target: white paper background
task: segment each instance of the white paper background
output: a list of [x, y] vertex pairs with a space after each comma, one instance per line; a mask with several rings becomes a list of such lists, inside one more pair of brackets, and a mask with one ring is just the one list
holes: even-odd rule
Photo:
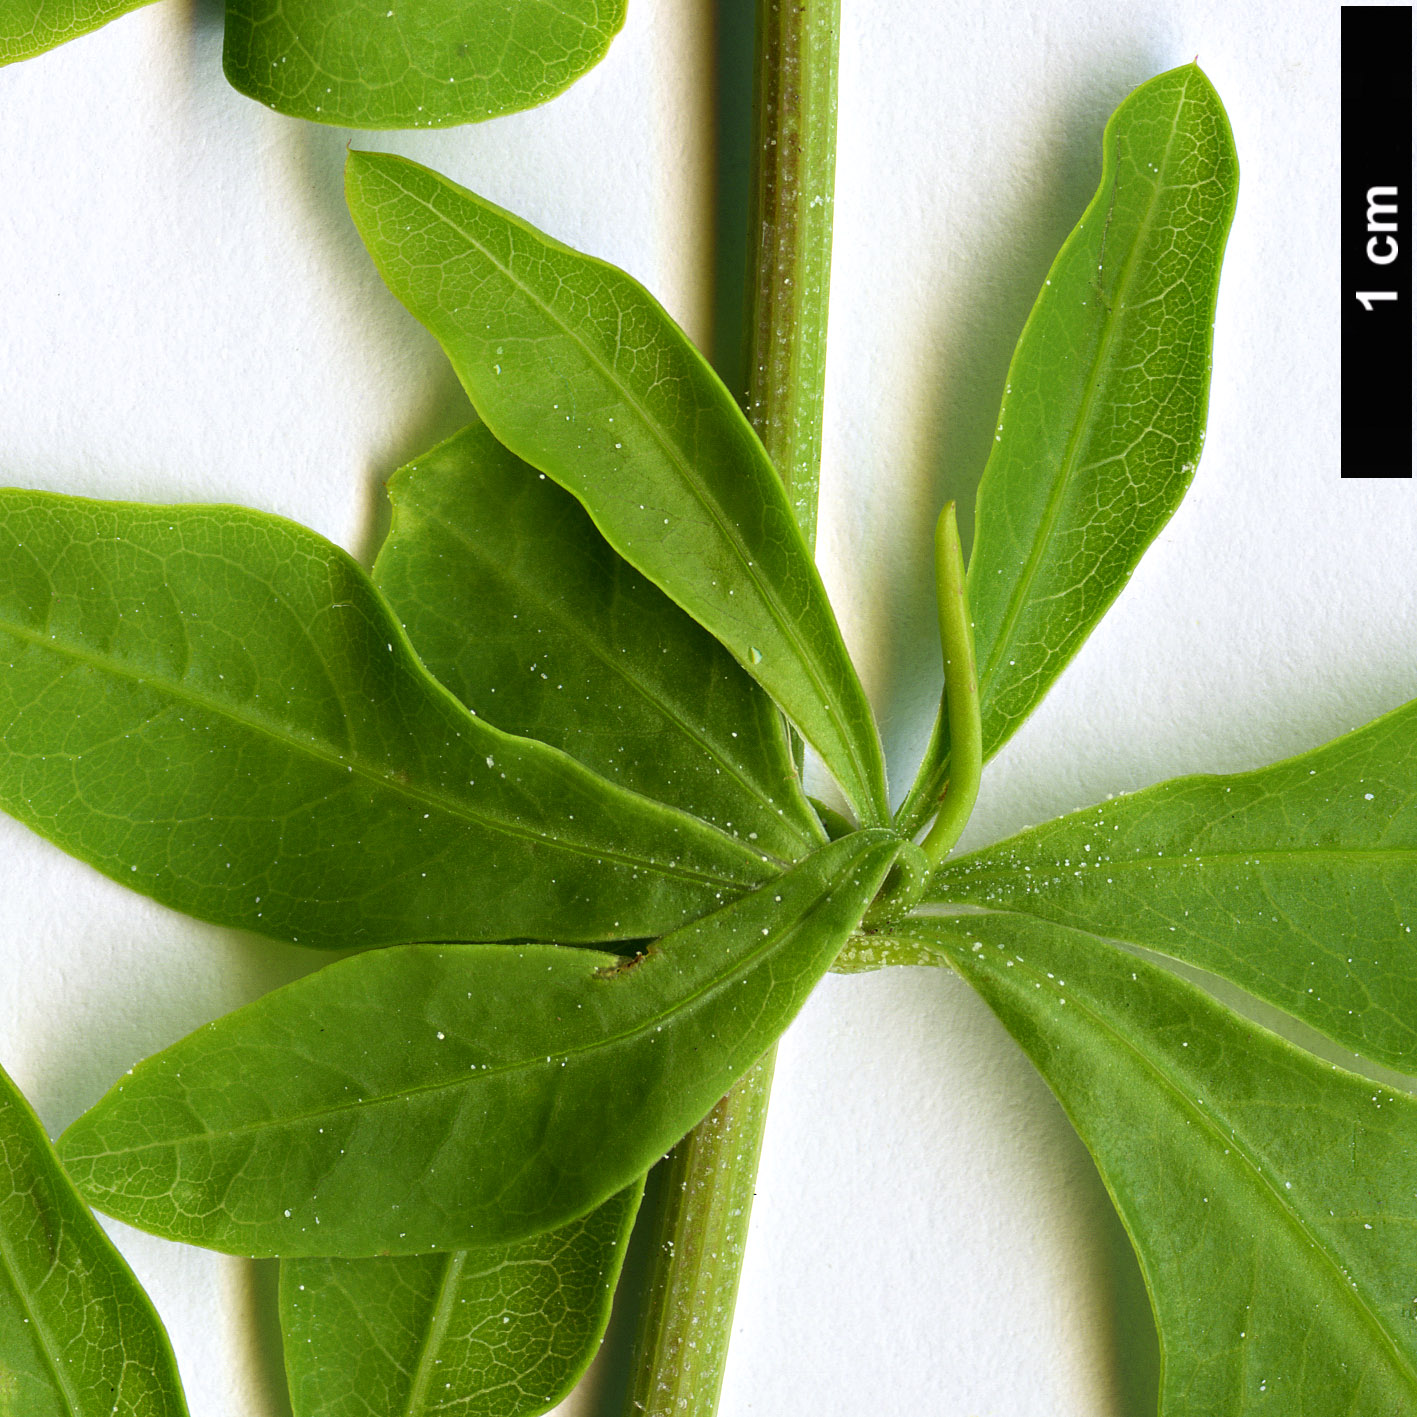
[[[1039, 711], [989, 769], [967, 845], [1170, 774], [1247, 768], [1326, 740], [1417, 694], [1417, 495], [1411, 482], [1338, 480], [1338, 8], [1324, 3], [1099, 0], [1072, 6], [843, 0], [840, 151], [820, 560], [881, 718], [898, 786], [914, 769], [939, 683], [927, 574], [931, 524], [945, 494], [971, 505], [1011, 347], [1048, 264], [1095, 186], [1104, 118], [1141, 79], [1197, 56], [1228, 105], [1242, 162], [1241, 196], [1220, 293], [1210, 431], [1192, 492], [1111, 613]], [[465, 404], [437, 348], [380, 285], [342, 208], [339, 171], [349, 134], [274, 116], [229, 90], [219, 74], [220, 7], [212, 0], [166, 0], [45, 57], [0, 71], [0, 481], [124, 499], [236, 501], [295, 517], [366, 557], [379, 530], [380, 482], [399, 462], [458, 426]], [[722, 1416], [1083, 1417], [1147, 1411], [1123, 1357], [1146, 1304], [1096, 1173], [1043, 1084], [964, 984], [941, 972], [826, 980], [783, 1044]], [[697, 337], [709, 338], [713, 262], [715, 6], [707, 0], [632, 0], [630, 23], [599, 70], [546, 109], [476, 128], [355, 138], [427, 162], [645, 281]], [[134, 897], [0, 817], [0, 1059], [57, 1132], [140, 1056], [321, 962], [305, 953], [196, 923]], [[280, 1417], [285, 1411], [270, 1311], [274, 1271], [177, 1247], [112, 1227], [170, 1327], [195, 1417]]]

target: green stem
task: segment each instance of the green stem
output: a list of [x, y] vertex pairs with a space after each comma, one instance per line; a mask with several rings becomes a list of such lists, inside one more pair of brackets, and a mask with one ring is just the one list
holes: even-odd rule
[[[743, 405], [785, 484], [808, 545], [814, 545], [817, 513], [834, 183], [839, 0], [757, 0], [754, 95], [754, 175], [750, 206]], [[665, 1161], [658, 1208], [653, 1218], [651, 1269], [633, 1355], [625, 1417], [712, 1417], [718, 1407], [776, 1049], [756, 1065]]]
[[659, 1204], [625, 1411], [635, 1417], [710, 1417], [716, 1410], [725, 1366], [775, 1058], [774, 1047], [670, 1154], [657, 1173]]
[[744, 408], [786, 485], [808, 545], [815, 545], [822, 429], [835, 167], [839, 0], [758, 0], [755, 66], [754, 180], [750, 206]]
[[937, 866], [959, 838], [976, 802], [982, 769], [982, 731], [972, 626], [965, 585], [965, 572], [953, 501], [945, 505], [937, 523], [935, 543], [938, 612], [945, 676], [944, 694], [950, 737], [949, 779], [934, 823], [921, 846], [932, 866]]

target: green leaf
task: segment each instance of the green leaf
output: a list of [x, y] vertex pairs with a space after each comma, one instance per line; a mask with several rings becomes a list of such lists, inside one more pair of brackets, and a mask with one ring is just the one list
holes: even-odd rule
[[[1011, 361], [993, 449], [980, 484], [967, 588], [974, 623], [985, 756], [996, 752], [1030, 713], [1125, 585], [1141, 556], [1180, 503], [1201, 453], [1208, 394], [1213, 321], [1221, 259], [1236, 199], [1238, 169], [1229, 124], [1218, 96], [1200, 69], [1190, 64], [1147, 81], [1120, 105], [1105, 128], [1100, 188], [1052, 266]], [[941, 721], [926, 757], [927, 771], [902, 812], [912, 830], [926, 820], [947, 776], [947, 731]]]
[[1237, 1016], [1174, 975], [1088, 935], [1027, 917], [987, 914], [908, 924], [910, 942], [947, 958], [980, 992], [1045, 1076], [1089, 1148], [1131, 1237], [1152, 1299], [1162, 1350], [1161, 1417], [1271, 1412], [1293, 1417], [1386, 1417], [1417, 1410], [1417, 1352], [1413, 1276], [1417, 1272], [1416, 1099], [1327, 1064]]
[[714, 639], [611, 550], [573, 497], [500, 446], [483, 425], [475, 423], [394, 475], [389, 484], [394, 522], [372, 573], [427, 667], [474, 712], [505, 730], [549, 743], [625, 787], [687, 811], [784, 859], [797, 859], [821, 842], [823, 833], [797, 784], [780, 717], [769, 699]]
[[386, 283], [443, 345], [479, 413], [499, 442], [576, 495], [615, 550], [710, 631], [772, 696], [817, 750], [867, 824], [887, 821], [883, 763], [874, 721], [782, 484], [731, 396], [685, 336], [644, 289], [616, 268], [571, 250], [426, 168], [393, 155], [354, 152], [346, 165], [346, 192], [352, 215]]
[[995, 750], [1028, 714], [1124, 585], [1137, 561], [1179, 504], [1201, 453], [1208, 392], [1213, 319], [1221, 259], [1236, 199], [1238, 169], [1229, 125], [1220, 100], [1200, 69], [1192, 64], [1151, 79], [1120, 105], [1103, 134], [1103, 174], [1097, 194], [1055, 261], [1011, 363], [993, 452], [981, 481], [967, 589], [974, 616], [986, 743]]
[[185, 1417], [187, 1410], [167, 1337], [143, 1290], [97, 1224], [59, 1164], [41, 1124], [9, 1077], [0, 1069], [0, 1411], [10, 1417], [154, 1417]]
[[281, 112], [314, 121], [364, 128], [439, 127], [473, 122], [535, 106], [555, 96], [595, 65], [625, 21], [626, 0], [338, 0], [228, 0], [224, 52], [226, 76], [237, 89]]
[[1361, 1053], [1407, 1072], [1417, 1069], [1417, 759], [1417, 701], [1317, 750], [1254, 772], [1178, 779], [1080, 811], [948, 864], [931, 880], [931, 898], [1023, 912], [1148, 947], [1221, 975]]
[[698, 1121], [786, 1027], [859, 919], [896, 856], [897, 840], [875, 830], [824, 847], [782, 878], [659, 941], [634, 959], [548, 946], [408, 946], [368, 952], [335, 963], [207, 1026], [140, 1065], [65, 1133], [60, 1151], [86, 1196], [117, 1218], [163, 1235], [239, 1254], [368, 1256], [508, 1243], [573, 1220], [632, 1182]]
[[32, 57], [96, 29], [132, 10], [147, 4], [151, 0], [0, 0], [0, 66]]
[[0, 505], [0, 807], [115, 879], [197, 917], [311, 945], [345, 947], [415, 940], [541, 937], [577, 941], [656, 935], [769, 878], [773, 869], [744, 842], [603, 781], [554, 749], [505, 734], [472, 716], [420, 666], [385, 602], [350, 558], [311, 532], [281, 519], [237, 508], [144, 507], [6, 490]]
[[535, 1417], [560, 1401], [580, 1378], [599, 1347], [644, 1184], [643, 1177], [580, 1220], [511, 1245], [441, 1254], [349, 1260], [314, 1258], [282, 1262], [280, 1308], [293, 1417], [433, 1417]]

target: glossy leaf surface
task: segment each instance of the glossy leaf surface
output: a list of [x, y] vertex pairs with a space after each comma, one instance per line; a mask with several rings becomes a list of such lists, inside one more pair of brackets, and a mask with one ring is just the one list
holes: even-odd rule
[[820, 754], [868, 825], [886, 820], [884, 768], [874, 721], [782, 484], [731, 396], [679, 328], [643, 288], [616, 268], [571, 250], [424, 167], [391, 155], [354, 152], [345, 169], [347, 200], [361, 234], [389, 287], [441, 342], [479, 413], [499, 441], [575, 494], [614, 549], [707, 628], [772, 696]]
[[932, 881], [932, 897], [1025, 912], [1154, 949], [1228, 978], [1360, 1053], [1411, 1073], [1417, 1070], [1417, 708], [1414, 702], [1312, 753], [1250, 773], [1182, 778], [1088, 808], [947, 865]]
[[743, 842], [607, 783], [553, 749], [505, 734], [472, 716], [420, 666], [386, 604], [350, 558], [311, 532], [278, 518], [237, 508], [142, 507], [9, 490], [0, 505], [0, 806], [120, 882], [198, 917], [312, 945], [341, 947], [425, 939], [610, 939], [658, 934], [769, 877], [772, 869]]
[[129, 1417], [184, 1417], [187, 1411], [167, 1337], [144, 1292], [99, 1227], [60, 1166], [42, 1126], [8, 1076], [0, 1070], [0, 1411], [8, 1417], [107, 1417], [118, 1411]]
[[315, 1258], [282, 1262], [280, 1308], [293, 1417], [534, 1417], [555, 1405], [580, 1377], [598, 1349], [643, 1188], [643, 1178], [578, 1221], [511, 1245], [451, 1253], [352, 1260]]
[[1384, 1417], [1417, 1409], [1417, 1328], [1413, 1322], [1412, 1274], [1417, 1271], [1417, 1199], [1411, 1158], [1417, 1153], [1417, 1100], [1322, 1062], [1234, 1014], [1174, 975], [1088, 935], [1027, 917], [987, 914], [910, 924], [916, 945], [939, 951], [977, 988], [1044, 1075], [1087, 1144], [1133, 1240], [1151, 1296], [1162, 1348], [1161, 1417], [1282, 1412], [1288, 1417]]
[[[1238, 170], [1229, 124], [1218, 97], [1200, 69], [1190, 64], [1144, 83], [1119, 106], [1104, 131], [1102, 176], [1098, 191], [1053, 264], [1011, 361], [993, 449], [980, 484], [967, 587], [974, 623], [985, 756], [994, 753], [1030, 713], [1126, 583], [1142, 554], [1180, 503], [1200, 455], [1208, 396], [1213, 321], [1221, 258], [1236, 198]], [[912, 825], [921, 824], [945, 782], [938, 740], [930, 758], [940, 765], [912, 802]]]
[[234, 87], [284, 113], [315, 121], [364, 128], [410, 128], [468, 123], [536, 106], [563, 90], [598, 62], [624, 21], [626, 0], [337, 0], [228, 0], [223, 68]]
[[631, 1183], [701, 1118], [786, 1027], [857, 922], [895, 857], [897, 842], [882, 832], [864, 832], [825, 847], [780, 879], [656, 943], [634, 960], [583, 950], [542, 946], [411, 946], [372, 951], [342, 960], [213, 1023], [138, 1066], [61, 1138], [61, 1154], [86, 1195], [108, 1213], [156, 1233], [240, 1254], [370, 1256], [506, 1243], [562, 1225]]
[[372, 574], [429, 670], [479, 716], [506, 730], [558, 746], [610, 780], [701, 817], [783, 859], [798, 859], [822, 840], [815, 815], [798, 789], [779, 714], [767, 697], [712, 637], [612, 551], [573, 496], [502, 448], [485, 427], [476, 423], [395, 474], [389, 484], [394, 520]]
[[123, 14], [147, 4], [151, 0], [0, 0], [0, 66], [31, 57], [101, 27]]

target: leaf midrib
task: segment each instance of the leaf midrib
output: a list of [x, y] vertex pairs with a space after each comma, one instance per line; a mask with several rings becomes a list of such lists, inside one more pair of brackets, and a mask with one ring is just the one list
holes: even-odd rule
[[[303, 738], [258, 715], [243, 712], [230, 702], [208, 697], [176, 682], [151, 676], [130, 665], [8, 621], [2, 621], [0, 632], [108, 675], [141, 685], [220, 719], [225, 718], [284, 747], [327, 766], [340, 767], [390, 793], [421, 805], [435, 807], [449, 816], [502, 835], [601, 861], [608, 859], [684, 879], [741, 889], [744, 881], [635, 856], [611, 846], [601, 848], [533, 830], [477, 811], [444, 793], [396, 780], [358, 759], [353, 760], [311, 738]], [[765, 853], [754, 853], [712, 823], [702, 823], [703, 829], [710, 831], [748, 858], [760, 864]], [[646, 798], [641, 801], [670, 815], [675, 810]], [[507, 737], [488, 724], [481, 724], [482, 729]], [[604, 783], [612, 791], [629, 793], [627, 789]], [[575, 764], [576, 771], [589, 774], [589, 770]]]
[[[623, 662], [606, 653], [599, 638], [584, 633], [577, 641], [585, 646], [597, 662], [651, 706], [660, 712], [726, 774], [738, 782], [752, 798], [766, 808], [769, 819], [794, 831], [801, 845], [810, 845], [809, 838], [795, 831], [782, 809], [736, 764], [726, 757], [714, 743], [679, 712], [677, 705], [657, 696], [652, 687], [630, 673]], [[417, 503], [420, 512], [445, 530], [473, 557], [485, 561], [487, 557], [479, 545], [438, 510], [429, 508], [426, 503]], [[541, 603], [564, 630], [584, 630], [584, 623], [562, 609], [560, 603], [543, 599]]]
[[[1145, 214], [1102, 322], [1103, 327], [1089, 372], [1078, 418], [1074, 420], [1065, 454], [1025, 568], [1011, 595], [1009, 609], [988, 660], [979, 674], [981, 709], [988, 694], [995, 673], [1023, 610], [1027, 591], [1036, 576], [1053, 527], [1061, 513], [1063, 497], [1078, 469], [1073, 465], [1082, 436], [1081, 430], [1087, 423], [1101, 384], [1101, 373], [1112, 346], [1125, 291], [1130, 283], [1140, 248], [1149, 234], [1159, 205], [1166, 168], [1190, 81], [1188, 77], [1181, 89], [1166, 146]], [[1119, 165], [1113, 181], [1120, 180], [1120, 152], [1113, 159]], [[1041, 664], [1035, 673], [1043, 672]]]
[[433, 1370], [451, 1319], [456, 1292], [467, 1260], [467, 1252], [463, 1250], [449, 1254], [441, 1276], [437, 1298], [404, 1408], [403, 1417], [417, 1417], [422, 1408], [433, 1378]]
[[[786, 934], [799, 928], [829, 897], [847, 886], [847, 878], [857, 873], [868, 852], [864, 852], [842, 871], [833, 885], [812, 895], [793, 916], [746, 954], [725, 959], [723, 967], [704, 980], [693, 992], [634, 1022], [617, 1033], [593, 1037], [582, 1044], [469, 1071], [469, 1075], [402, 1088], [394, 1092], [343, 1102], [315, 1110], [213, 1131], [198, 1132], [102, 1151], [75, 1154], [65, 1161], [92, 1161], [104, 1156], [125, 1156], [183, 1145], [198, 1140], [225, 1139], [285, 1129], [348, 1112], [394, 1104], [417, 1097], [476, 1086], [500, 1076], [532, 1068], [559, 1071], [557, 1060], [577, 1058], [635, 1040], [656, 1024], [695, 1009], [720, 990], [758, 966], [764, 954], [782, 945]], [[624, 964], [617, 956], [606, 955], [606, 965]], [[476, 945], [465, 948], [495, 950], [508, 946]], [[614, 988], [614, 980], [604, 982]]]
[[[784, 613], [758, 572], [756, 562], [748, 555], [739, 531], [706, 492], [691, 463], [680, 453], [642, 403], [588, 343], [530, 288], [466, 229], [402, 183], [395, 181], [397, 188], [477, 249], [509, 282], [524, 293], [587, 357], [639, 416], [708, 517], [714, 523], [737, 554], [741, 566], [784, 639], [790, 644], [824, 707], [857, 775], [857, 785], [866, 800], [859, 806], [872, 808], [878, 823], [890, 820], [871, 790], [876, 776], [864, 769], [854, 734], [845, 731], [839, 721], [833, 694], [823, 682], [814, 659], [796, 631], [795, 617]], [[464, 195], [440, 174], [428, 173], [457, 196]], [[788, 521], [795, 526], [789, 507]], [[773, 478], [778, 477], [768, 464]]]
[[[1067, 1001], [1087, 1017], [1159, 1080], [1164, 1090], [1180, 1102], [1182, 1108], [1223, 1151], [1227, 1146], [1244, 1157], [1259, 1185], [1288, 1224], [1322, 1259], [1332, 1287], [1355, 1304], [1362, 1318], [1394, 1358], [1398, 1371], [1406, 1377], [1409, 1387], [1417, 1394], [1417, 1370], [1354, 1282], [1350, 1280], [1322, 1238], [1275, 1187], [1265, 1170], [1233, 1129], [1228, 1136], [1220, 1130], [1217, 1110], [1208, 1111], [1191, 1102], [1188, 1096], [1150, 1056], [1086, 1002], [1080, 993], [1073, 993]], [[1047, 979], [1047, 973], [1014, 953], [1014, 964], [1045, 989], [1058, 981]], [[1013, 912], [988, 912], [1005, 918]], [[1209, 1087], [1202, 1090], [1211, 1096]]]
[[51, 1337], [47, 1327], [30, 1302], [27, 1288], [21, 1283], [12, 1260], [5, 1230], [0, 1226], [0, 1267], [9, 1281], [9, 1285], [35, 1334], [40, 1354], [54, 1378], [55, 1384], [73, 1417], [83, 1417], [80, 1399], [70, 1387], [67, 1375], [56, 1352], [51, 1350]]
[[[1073, 857], [1071, 867], [1060, 860], [1027, 863], [1039, 866], [1039, 871], [1071, 871], [1076, 867], [1084, 868], [1082, 879], [1087, 880], [1088, 869], [1106, 868], [1111, 871], [1160, 868], [1179, 871], [1189, 867], [1257, 866], [1261, 864], [1309, 864], [1326, 861], [1417, 866], [1417, 848], [1401, 847], [1388, 850], [1372, 848], [1313, 847], [1309, 848], [1266, 848], [1250, 850], [1114, 858], [1090, 853]], [[988, 873], [1013, 879], [1024, 876], [1022, 866], [997, 866], [979, 867], [978, 875]], [[1028, 884], [1037, 883], [1039, 872], [1028, 872]], [[954, 873], [956, 881], [964, 877], [961, 871]]]

